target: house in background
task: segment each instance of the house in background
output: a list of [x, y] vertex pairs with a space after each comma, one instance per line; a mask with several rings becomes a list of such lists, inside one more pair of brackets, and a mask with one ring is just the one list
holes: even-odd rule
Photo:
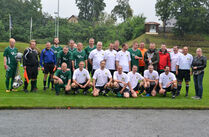
[[160, 24], [156, 22], [148, 22], [146, 23], [145, 24], [145, 30], [146, 34], [158, 34], [159, 32], [159, 26]]
[[78, 17], [74, 15], [72, 15], [68, 20], [69, 23], [78, 23]]
[[[175, 29], [176, 22], [177, 22], [175, 18], [171, 18], [173, 19], [168, 19], [170, 20], [166, 21], [166, 26], [165, 31], [166, 33], [170, 33], [173, 32], [174, 27]], [[159, 26], [159, 32], [164, 32], [163, 26]], [[163, 23], [162, 22], [162, 24], [163, 24]]]

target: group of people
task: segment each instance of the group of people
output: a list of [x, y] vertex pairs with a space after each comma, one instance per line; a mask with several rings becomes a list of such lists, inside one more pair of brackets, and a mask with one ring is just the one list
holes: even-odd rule
[[[36, 47], [36, 40], [30, 40], [30, 46], [23, 52], [23, 65], [28, 77], [31, 81], [31, 92], [36, 92], [37, 88], [37, 80], [38, 72], [41, 68], [44, 74], [43, 83], [43, 90], [47, 90], [51, 84], [51, 89], [56, 91], [56, 95], [60, 94], [61, 89], [64, 89], [66, 95], [72, 92], [77, 95], [82, 88], [84, 95], [89, 94], [89, 89], [92, 88], [92, 93], [95, 97], [100, 95], [107, 96], [110, 91], [118, 96], [127, 98], [131, 97], [135, 98], [145, 92], [147, 96], [155, 96], [158, 94], [162, 94], [165, 98], [167, 94], [170, 91], [173, 98], [180, 95], [183, 80], [185, 80], [186, 86], [186, 92], [185, 96], [188, 98], [190, 77], [193, 74], [196, 95], [192, 99], [201, 99], [203, 92], [203, 85], [202, 83], [207, 62], [206, 57], [202, 55], [202, 48], [197, 48], [195, 57], [188, 53], [188, 47], [183, 47], [182, 52], [179, 52], [179, 46], [174, 46], [172, 52], [168, 52], [166, 45], [162, 44], [160, 50], [156, 49], [155, 43], [150, 43], [149, 49], [145, 49], [145, 43], [134, 42], [131, 49], [125, 42], [120, 50], [120, 44], [118, 40], [113, 43], [110, 43], [108, 49], [104, 51], [102, 42], [98, 42], [94, 45], [95, 41], [92, 37], [89, 41], [89, 45], [84, 49], [82, 43], [75, 44], [74, 40], [70, 40], [67, 46], [61, 47], [58, 38], [54, 38], [54, 43], [52, 46], [50, 42], [46, 42], [46, 47], [39, 53]], [[15, 46], [15, 39], [11, 38], [10, 41], [10, 45], [4, 50], [4, 66], [6, 70], [6, 92], [16, 91], [12, 85], [17, 69], [17, 62], [15, 58], [19, 50]], [[28, 93], [28, 81], [24, 80], [24, 91]], [[11, 89], [9, 89], [9, 84], [11, 78]]]

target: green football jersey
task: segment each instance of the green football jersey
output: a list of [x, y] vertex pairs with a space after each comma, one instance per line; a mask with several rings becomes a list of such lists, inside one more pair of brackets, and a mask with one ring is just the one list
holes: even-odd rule
[[8, 47], [6, 48], [5, 49], [3, 56], [7, 58], [7, 65], [11, 67], [17, 67], [17, 60], [16, 62], [15, 56], [17, 55], [18, 51], [18, 50], [19, 49], [15, 48]]
[[57, 70], [55, 74], [55, 76], [56, 76], [62, 79], [63, 83], [66, 84], [69, 82], [67, 81], [71, 79], [71, 71], [65, 71], [65, 72], [61, 70]]
[[57, 59], [57, 57], [59, 52], [62, 51], [63, 48], [61, 46], [55, 47], [55, 45], [54, 45], [50, 48], [54, 50], [54, 53]]
[[128, 49], [129, 53], [130, 51], [131, 61], [131, 66], [136, 65], [138, 68], [139, 64], [139, 60], [134, 58], [136, 57], [134, 56], [142, 57], [141, 51], [137, 49], [135, 52], [132, 48]]
[[96, 48], [95, 44], [93, 48], [90, 48], [90, 46], [86, 47], [85, 50], [87, 57], [87, 59], [89, 55], [92, 50], [96, 49]]
[[58, 65], [58, 67], [61, 67], [61, 65], [64, 61], [66, 63], [68, 68], [72, 67], [71, 66], [72, 56], [73, 55], [69, 52], [66, 54], [65, 55], [63, 51], [61, 51], [58, 53], [57, 60], [61, 60], [60, 61]]
[[72, 48], [68, 47], [69, 48], [69, 52], [72, 53], [77, 50], [76, 48], [70, 49]]
[[83, 50], [80, 52], [77, 50], [73, 52], [73, 57], [72, 55], [73, 60], [75, 63], [75, 69], [79, 68], [79, 63], [82, 61], [86, 62], [84, 61], [88, 59], [87, 58], [85, 51]]

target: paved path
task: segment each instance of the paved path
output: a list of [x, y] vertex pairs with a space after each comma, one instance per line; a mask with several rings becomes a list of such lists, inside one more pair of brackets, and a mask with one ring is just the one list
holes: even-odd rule
[[209, 137], [209, 111], [183, 110], [116, 110], [0, 110], [0, 137]]

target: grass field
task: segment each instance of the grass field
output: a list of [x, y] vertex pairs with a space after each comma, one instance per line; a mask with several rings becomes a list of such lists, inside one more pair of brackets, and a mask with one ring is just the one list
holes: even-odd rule
[[[122, 98], [118, 98], [113, 95], [109, 97], [102, 97], [104, 96], [96, 97], [92, 97], [90, 94], [86, 96], [82, 95], [83, 94], [77, 95], [69, 95], [67, 96], [63, 94], [59, 96], [55, 96], [55, 91], [48, 90], [44, 92], [43, 90], [43, 86], [42, 82], [43, 74], [40, 70], [38, 80], [38, 89], [39, 89], [37, 93], [27, 93], [27, 94], [22, 91], [22, 87], [20, 87], [18, 92], [14, 92], [6, 93], [5, 90], [5, 71], [3, 67], [3, 63], [2, 52], [0, 54], [1, 58], [0, 63], [0, 72], [1, 70], [0, 77], [1, 77], [0, 84], [0, 109], [19, 108], [154, 108], [186, 109], [209, 109], [209, 87], [208, 83], [209, 79], [209, 70], [207, 67], [204, 79], [204, 94], [202, 100], [194, 100], [190, 98], [195, 94], [194, 88], [193, 81], [191, 83], [189, 97], [187, 98], [184, 97], [185, 93], [185, 89], [183, 86], [181, 96], [177, 97], [175, 100], [171, 99], [171, 95], [168, 93], [168, 97], [164, 98], [160, 96], [154, 97], [139, 97], [135, 99], [132, 98], [128, 99]], [[21, 74], [24, 71], [21, 69]]]

